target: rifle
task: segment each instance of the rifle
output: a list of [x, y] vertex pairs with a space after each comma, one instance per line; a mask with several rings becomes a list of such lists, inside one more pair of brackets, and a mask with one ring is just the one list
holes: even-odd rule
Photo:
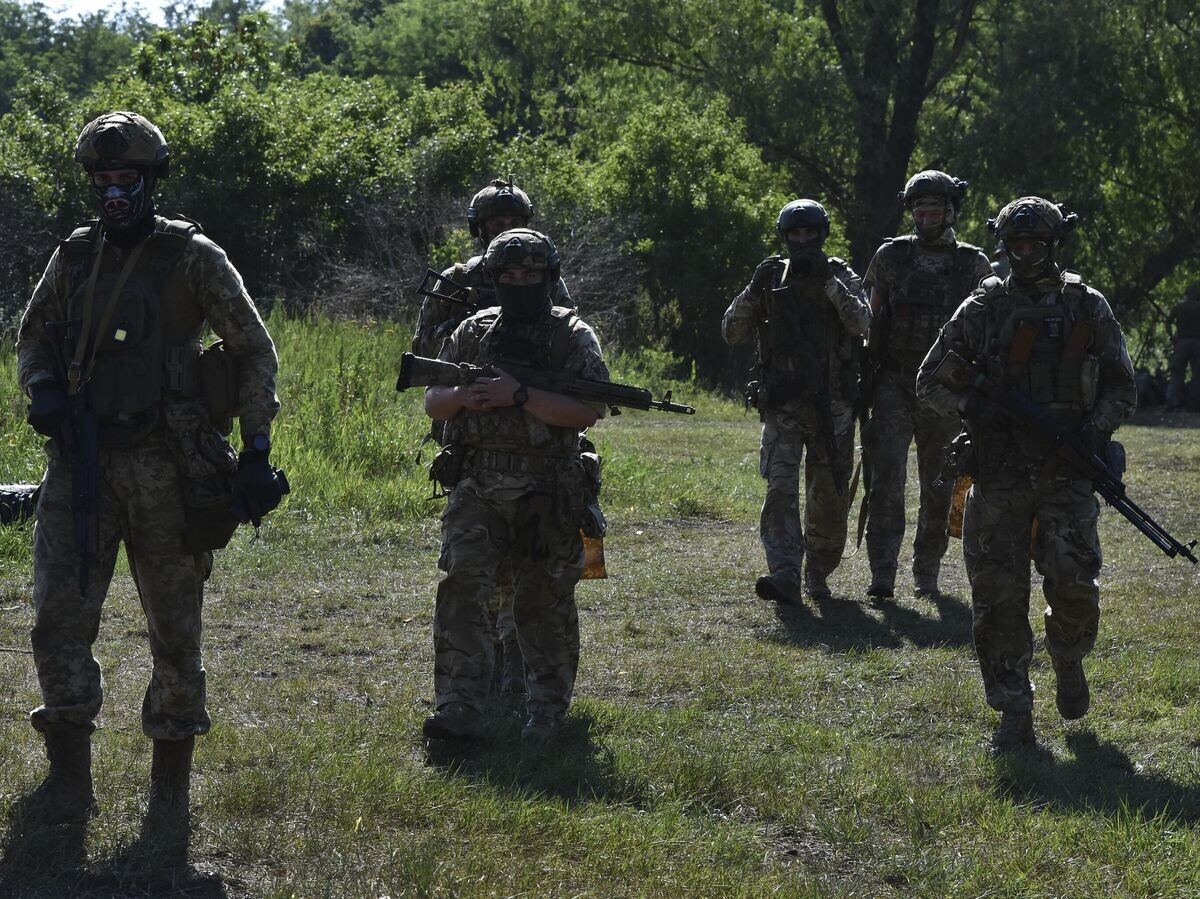
[[1126, 495], [1126, 487], [1108, 462], [1095, 453], [1078, 435], [1062, 425], [1024, 395], [1011, 388], [1005, 388], [988, 378], [955, 352], [951, 350], [939, 363], [933, 374], [934, 379], [958, 393], [973, 389], [994, 405], [1008, 418], [1028, 428], [1057, 450], [1059, 455], [1078, 473], [1092, 481], [1098, 494], [1170, 558], [1181, 555], [1193, 564], [1200, 562], [1191, 550], [1197, 545], [1196, 539], [1185, 545], [1177, 540]]
[[72, 475], [72, 510], [75, 548], [79, 556], [79, 587], [81, 594], [87, 591], [89, 567], [96, 557], [98, 548], [100, 477], [99, 452], [99, 427], [95, 416], [87, 406], [82, 390], [71, 394], [68, 376], [69, 366], [67, 348], [78, 322], [45, 322], [59, 382], [68, 392], [68, 415], [61, 432], [62, 446], [71, 463]]
[[818, 386], [814, 400], [815, 409], [819, 433], [825, 448], [838, 497], [844, 496], [846, 488], [843, 484], [843, 476], [849, 481], [849, 472], [844, 471], [839, 458], [831, 405], [828, 370], [818, 380]]
[[546, 371], [508, 360], [497, 360], [492, 364], [483, 367], [464, 363], [451, 363], [404, 352], [396, 389], [400, 391], [419, 386], [456, 386], [473, 383], [477, 378], [496, 377], [496, 368], [502, 369], [516, 378], [524, 385], [563, 394], [585, 402], [600, 402], [608, 406], [614, 415], [620, 414], [620, 407], [644, 410], [656, 409], [660, 411], [692, 415], [696, 410], [691, 406], [673, 403], [670, 390], [666, 392], [661, 400], [654, 400], [649, 389]]
[[[486, 307], [479, 289], [461, 283], [428, 267], [421, 282], [416, 289], [417, 294], [424, 297], [428, 297], [462, 306], [473, 312]], [[448, 286], [454, 290], [454, 294], [444, 292], [438, 289], [444, 285]]]

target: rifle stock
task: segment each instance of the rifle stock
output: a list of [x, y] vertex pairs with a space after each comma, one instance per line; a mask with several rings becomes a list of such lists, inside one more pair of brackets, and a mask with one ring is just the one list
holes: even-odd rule
[[[475, 297], [477, 292], [469, 286], [460, 283], [428, 267], [424, 277], [416, 289], [417, 294], [424, 297], [429, 297], [465, 307], [472, 311], [477, 311], [484, 307]], [[437, 288], [446, 285], [456, 291], [458, 295], [447, 293]]]
[[456, 386], [471, 383], [478, 378], [496, 377], [496, 369], [502, 369], [527, 386], [559, 393], [587, 402], [605, 403], [616, 414], [623, 408], [646, 410], [652, 409], [679, 414], [694, 414], [696, 409], [687, 405], [674, 403], [669, 391], [659, 400], [655, 400], [649, 389], [543, 371], [509, 360], [497, 360], [493, 365], [477, 366], [466, 363], [452, 363], [404, 353], [396, 389], [402, 391], [415, 387], [442, 386]]
[[934, 378], [957, 393], [974, 389], [1007, 417], [1031, 429], [1043, 440], [1057, 449], [1060, 457], [1078, 473], [1092, 481], [1099, 495], [1169, 557], [1182, 556], [1194, 564], [1200, 562], [1192, 551], [1197, 543], [1195, 539], [1183, 545], [1126, 495], [1126, 486], [1108, 464], [1068, 428], [1064, 427], [1024, 395], [1010, 388], [1005, 388], [990, 379], [955, 352], [949, 351], [934, 371]]

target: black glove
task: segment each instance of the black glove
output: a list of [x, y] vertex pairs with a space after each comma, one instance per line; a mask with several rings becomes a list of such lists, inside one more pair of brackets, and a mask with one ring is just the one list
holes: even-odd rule
[[966, 391], [958, 401], [958, 410], [961, 417], [976, 424], [982, 424], [996, 420], [999, 416], [996, 406], [982, 392], [972, 387]]
[[246, 450], [239, 455], [238, 468], [233, 478], [233, 499], [230, 512], [242, 523], [250, 523], [256, 528], [260, 526], [262, 517], [277, 507], [283, 496], [290, 492], [290, 487], [282, 470], [274, 468], [269, 464], [268, 451]]
[[828, 280], [832, 273], [832, 268], [829, 261], [822, 248], [814, 247], [797, 252], [792, 255], [792, 267], [799, 276], [816, 278], [823, 284]]
[[771, 289], [774, 285], [774, 279], [779, 269], [779, 265], [774, 258], [761, 262], [752, 275], [750, 286], [753, 290], [761, 292]]
[[47, 437], [58, 438], [61, 428], [69, 413], [67, 394], [56, 384], [44, 382], [34, 386], [31, 391], [31, 400], [28, 410], [28, 422], [37, 432]]
[[1082, 445], [1091, 453], [1103, 460], [1107, 461], [1105, 450], [1110, 438], [1108, 434], [1101, 431], [1092, 422], [1087, 422], [1080, 425], [1075, 429], [1075, 433]]

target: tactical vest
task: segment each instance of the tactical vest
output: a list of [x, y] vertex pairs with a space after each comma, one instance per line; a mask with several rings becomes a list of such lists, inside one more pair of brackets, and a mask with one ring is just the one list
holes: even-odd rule
[[957, 244], [952, 248], [918, 248], [917, 238], [912, 235], [893, 239], [892, 244], [906, 244], [906, 258], [897, 283], [889, 286], [888, 299], [890, 317], [886, 349], [888, 359], [906, 373], [917, 370], [940, 333], [941, 329], [976, 285], [968, 284], [977, 250], [969, 245]]
[[786, 264], [766, 294], [766, 317], [759, 327], [759, 351], [762, 380], [767, 388], [770, 406], [774, 407], [793, 399], [813, 399], [822, 391], [836, 389], [845, 393], [849, 386], [845, 375], [853, 373], [854, 357], [853, 340], [844, 327], [821, 282], [814, 278], [789, 280]]
[[[1096, 402], [1099, 377], [1099, 359], [1090, 352], [1095, 325], [1083, 302], [1088, 294], [1078, 273], [1062, 272], [1063, 287], [1048, 304], [1040, 302], [1047, 294], [1029, 298], [1010, 289], [997, 279], [987, 278], [982, 285], [988, 289], [981, 300], [998, 313], [989, 323], [984, 361], [990, 378], [1025, 395], [1065, 426], [1082, 423]], [[1047, 448], [1031, 437], [1031, 432], [1005, 419], [995, 424], [992, 438], [981, 441], [998, 456], [994, 459], [980, 458], [981, 464], [1002, 464], [1013, 453], [1044, 462]]]
[[[93, 289], [88, 340], [83, 356], [83, 369], [89, 365], [94, 348], [94, 365], [82, 389], [87, 404], [100, 423], [102, 443], [110, 446], [133, 442], [148, 434], [159, 423], [162, 400], [170, 394], [192, 398], [201, 395], [199, 365], [205, 317], [191, 290], [176, 270], [198, 226], [190, 221], [157, 218], [155, 230], [144, 242], [137, 262], [127, 273], [125, 264], [135, 250], [117, 252], [112, 246], [105, 246]], [[77, 228], [59, 247], [66, 262], [68, 315], [72, 321], [82, 322], [97, 252], [101, 250], [98, 224], [92, 223]], [[67, 354], [74, 359], [76, 346], [71, 346]]]
[[[446, 442], [476, 449], [505, 453], [563, 457], [577, 455], [579, 443], [578, 429], [551, 426], [520, 408], [505, 407], [488, 412], [463, 411], [448, 423]], [[478, 326], [484, 328], [474, 359], [461, 359], [480, 366], [506, 359], [549, 372], [564, 372], [569, 353], [571, 333], [578, 319], [571, 310], [557, 306], [531, 323], [505, 327], [498, 311], [485, 313], [477, 319]]]

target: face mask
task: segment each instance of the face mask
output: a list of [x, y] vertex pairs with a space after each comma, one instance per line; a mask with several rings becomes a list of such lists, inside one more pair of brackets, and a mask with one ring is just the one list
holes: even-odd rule
[[511, 322], [525, 322], [536, 318], [538, 314], [549, 309], [550, 305], [545, 281], [527, 285], [518, 285], [497, 281], [495, 285], [497, 301], [504, 317]]
[[107, 230], [111, 232], [124, 232], [141, 225], [144, 217], [152, 210], [151, 191], [144, 175], [140, 175], [132, 184], [124, 185], [92, 186], [100, 208], [100, 216]]
[[801, 275], [814, 273], [817, 269], [818, 263], [823, 257], [822, 243], [818, 241], [794, 242], [788, 239], [787, 244], [793, 271]]
[[1034, 249], [1022, 255], [1018, 255], [1010, 245], [1007, 254], [1011, 269], [1018, 280], [1025, 281], [1033, 281], [1050, 269], [1053, 264], [1053, 246], [1047, 241], [1037, 241], [1034, 245]]

